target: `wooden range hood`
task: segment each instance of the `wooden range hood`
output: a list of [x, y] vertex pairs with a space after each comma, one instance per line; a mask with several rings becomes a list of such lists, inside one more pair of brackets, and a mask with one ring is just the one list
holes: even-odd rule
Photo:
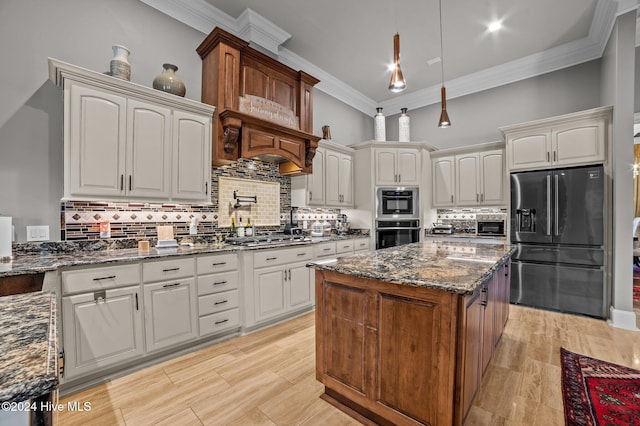
[[[221, 29], [216, 27], [196, 49], [202, 60], [202, 102], [216, 106], [213, 123], [212, 164], [217, 165], [229, 164], [240, 158], [257, 158], [278, 163], [282, 175], [296, 175], [312, 173], [312, 162], [320, 137], [313, 135], [313, 86], [320, 81], [302, 71], [295, 71], [272, 58], [250, 47], [249, 43]], [[297, 123], [293, 126], [274, 120], [269, 120], [241, 110], [241, 98], [254, 97], [277, 103], [278, 107], [295, 116]]]

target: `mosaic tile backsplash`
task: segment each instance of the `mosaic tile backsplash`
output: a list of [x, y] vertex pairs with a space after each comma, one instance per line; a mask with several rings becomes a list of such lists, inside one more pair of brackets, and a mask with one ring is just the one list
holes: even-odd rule
[[142, 203], [65, 201], [61, 203], [61, 240], [75, 241], [100, 239], [100, 224], [106, 222], [110, 224], [110, 239], [153, 239], [157, 236], [156, 226], [173, 224], [175, 238], [189, 236], [189, 225], [192, 217], [198, 218], [198, 237], [229, 233], [229, 229], [219, 216], [219, 178], [248, 179], [278, 188], [271, 193], [270, 198], [279, 198], [279, 219], [268, 225], [256, 225], [256, 232], [282, 232], [285, 222], [289, 219], [291, 183], [290, 178], [279, 175], [278, 164], [240, 158], [238, 162], [212, 169], [211, 184], [211, 205], [185, 205]]

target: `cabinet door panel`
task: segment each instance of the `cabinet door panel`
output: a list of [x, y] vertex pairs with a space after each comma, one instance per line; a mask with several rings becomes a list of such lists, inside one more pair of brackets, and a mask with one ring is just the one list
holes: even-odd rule
[[75, 84], [70, 87], [69, 115], [70, 119], [68, 156], [69, 180], [67, 187], [71, 195], [117, 196], [125, 194], [123, 185], [125, 160], [126, 126], [126, 98]]
[[555, 160], [557, 165], [565, 165], [586, 164], [604, 161], [605, 157], [604, 147], [605, 133], [605, 127], [601, 121], [586, 120], [571, 124], [554, 128], [552, 132]]
[[454, 205], [454, 184], [455, 180], [454, 175], [454, 157], [445, 157], [441, 158], [437, 158], [432, 161], [433, 185], [433, 206], [450, 206]]
[[149, 352], [187, 341], [198, 336], [196, 321], [197, 317], [195, 281], [191, 278], [174, 282], [164, 282], [144, 285], [145, 303], [145, 322], [147, 350]]
[[[319, 367], [324, 375], [343, 385], [348, 389], [355, 389], [361, 393], [365, 393], [366, 386], [367, 364], [365, 349], [365, 333], [366, 297], [364, 291], [326, 282], [323, 286], [323, 322], [317, 326], [323, 327], [324, 345], [323, 364]], [[342, 356], [346, 349], [350, 353], [349, 357]]]
[[139, 197], [146, 197], [169, 198], [170, 194], [171, 162], [171, 111], [167, 108], [129, 99], [127, 107], [127, 173], [126, 180], [127, 192], [130, 196]]
[[[439, 306], [433, 303], [407, 299], [390, 295], [381, 295], [380, 299], [378, 337], [379, 356], [378, 375], [378, 403], [416, 419], [423, 424], [437, 424], [437, 415], [434, 405], [424, 401], [436, 401], [440, 386], [439, 384], [438, 369], [428, 368], [416, 369], [417, 365], [432, 366], [438, 365], [438, 345], [432, 343], [438, 340], [441, 326]], [[413, 333], [409, 330], [421, 330], [421, 333]]]
[[509, 138], [508, 143], [510, 150], [509, 161], [510, 169], [517, 169], [538, 168], [550, 165], [551, 163], [550, 151], [551, 145], [551, 133], [546, 131], [536, 133], [520, 136], [516, 135]]
[[403, 185], [419, 185], [420, 181], [420, 172], [421, 168], [420, 153], [417, 149], [401, 149], [397, 149], [396, 162], [397, 163], [396, 172], [399, 176], [399, 183]]
[[504, 163], [504, 155], [502, 150], [499, 151], [480, 153], [481, 178], [482, 180], [480, 184], [481, 191], [481, 203], [487, 205], [501, 205], [506, 204], [505, 190], [506, 174]]
[[325, 169], [325, 201], [327, 205], [332, 205], [336, 206], [340, 205], [340, 179], [339, 175], [340, 171], [340, 154], [333, 151], [326, 151], [325, 162], [326, 160]]
[[477, 205], [480, 203], [479, 177], [480, 171], [479, 157], [477, 153], [471, 154], [459, 155], [455, 157], [456, 161], [456, 205], [460, 206]]
[[285, 290], [284, 279], [284, 268], [258, 270], [254, 274], [255, 320], [259, 321], [271, 318], [286, 312]]
[[316, 205], [325, 205], [325, 148], [317, 148], [313, 161], [312, 174], [308, 175], [307, 180], [307, 185], [309, 204]]
[[389, 185], [391, 186], [398, 184], [396, 175], [397, 173], [395, 165], [396, 161], [396, 149], [375, 149], [375, 175], [376, 185]]
[[211, 139], [211, 118], [200, 116], [176, 110], [173, 121], [173, 141], [174, 145], [173, 154], [173, 198], [177, 199], [210, 202], [210, 182], [211, 176], [210, 161]]
[[312, 287], [312, 283], [310, 277], [310, 269], [305, 266], [305, 264], [302, 264], [289, 269], [290, 276], [289, 283], [289, 306], [294, 309], [313, 304], [314, 293]]
[[141, 317], [138, 296], [139, 286], [104, 291], [104, 298], [98, 293], [79, 294], [62, 298], [63, 331], [65, 356], [65, 377], [70, 378], [94, 372], [99, 369], [142, 355], [143, 351]]
[[352, 192], [353, 180], [353, 158], [349, 155], [340, 154], [339, 185], [340, 189], [339, 192], [341, 196], [341, 205], [346, 206], [353, 205], [353, 196]]

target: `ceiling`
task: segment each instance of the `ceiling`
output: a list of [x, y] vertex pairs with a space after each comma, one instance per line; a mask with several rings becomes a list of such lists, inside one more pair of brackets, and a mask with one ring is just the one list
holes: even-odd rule
[[[186, 7], [187, 0], [141, 0], [146, 3], [208, 34], [214, 26], [219, 26], [245, 39], [293, 68], [302, 69], [320, 79], [318, 88], [372, 116], [377, 105], [398, 112], [400, 107], [415, 108], [439, 102], [442, 64], [449, 99], [530, 77], [597, 58], [601, 55], [617, 14], [637, 7], [637, 0], [443, 0], [442, 7], [443, 53], [444, 61], [429, 65], [428, 61], [440, 57], [439, 0], [194, 0]], [[388, 68], [393, 56], [393, 36], [396, 31], [401, 35], [401, 66], [407, 82], [407, 89], [398, 95], [387, 90], [391, 73]], [[486, 27], [492, 20], [500, 20], [504, 27], [491, 34]]]

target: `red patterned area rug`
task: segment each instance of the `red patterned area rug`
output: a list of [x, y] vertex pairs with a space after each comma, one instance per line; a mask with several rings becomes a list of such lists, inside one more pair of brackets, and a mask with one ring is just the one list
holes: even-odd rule
[[640, 371], [571, 352], [561, 347], [562, 381], [562, 390], [566, 425], [570, 426], [579, 425], [592, 426], [627, 425], [640, 425]]

